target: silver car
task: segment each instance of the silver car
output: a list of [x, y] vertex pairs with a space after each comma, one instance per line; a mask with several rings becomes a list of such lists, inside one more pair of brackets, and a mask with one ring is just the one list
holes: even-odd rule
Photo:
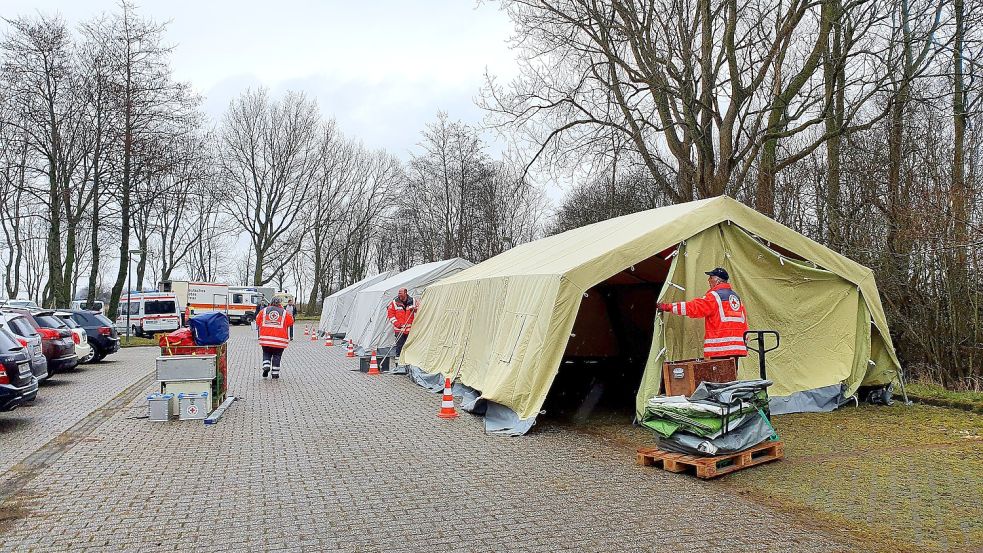
[[42, 350], [42, 339], [31, 323], [26, 320], [24, 315], [10, 312], [0, 312], [0, 326], [7, 329], [28, 351], [31, 361], [32, 372], [39, 382], [43, 381], [49, 377], [47, 362]]

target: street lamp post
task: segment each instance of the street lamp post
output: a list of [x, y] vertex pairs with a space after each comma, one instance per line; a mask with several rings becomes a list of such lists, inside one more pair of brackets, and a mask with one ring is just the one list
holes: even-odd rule
[[128, 345], [130, 343], [131, 323], [130, 325], [131, 305], [133, 300], [132, 295], [132, 270], [131, 272], [132, 255], [136, 253], [141, 253], [142, 250], [134, 249], [136, 250], [129, 250], [127, 257], [127, 287], [128, 289], [126, 311], [126, 340]]

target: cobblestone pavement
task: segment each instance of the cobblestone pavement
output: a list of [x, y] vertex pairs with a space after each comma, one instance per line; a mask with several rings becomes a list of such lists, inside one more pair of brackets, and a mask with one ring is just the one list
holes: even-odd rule
[[43, 445], [67, 430], [80, 420], [153, 370], [153, 357], [149, 348], [126, 348], [108, 356], [101, 362], [82, 365], [73, 370], [58, 373], [41, 384], [37, 399], [32, 403], [7, 413], [0, 413], [0, 475]]
[[[851, 547], [787, 521], [784, 516], [693, 478], [635, 466], [632, 450], [599, 436], [545, 424], [521, 439], [485, 436], [479, 419], [466, 414], [452, 421], [435, 418], [440, 399], [400, 376], [371, 377], [349, 370], [355, 365], [339, 347], [327, 348], [319, 343], [295, 342], [284, 356], [284, 374], [280, 381], [263, 380], [259, 373], [260, 353], [247, 329], [235, 329], [230, 349], [230, 392], [241, 397], [216, 426], [187, 422], [156, 423], [132, 418], [145, 412], [142, 392], [0, 506], [0, 550], [92, 550], [437, 551], [840, 551]], [[148, 350], [143, 361], [129, 360], [147, 368], [154, 355]]]

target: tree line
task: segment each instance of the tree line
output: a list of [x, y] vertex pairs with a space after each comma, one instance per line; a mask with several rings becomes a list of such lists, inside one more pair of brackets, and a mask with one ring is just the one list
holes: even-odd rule
[[980, 267], [981, 223], [980, 176], [981, 22], [983, 8], [977, 0], [579, 0], [503, 0], [501, 4], [516, 25], [514, 48], [520, 55], [520, 75], [505, 83], [489, 74], [481, 101], [501, 131], [521, 137], [530, 145], [530, 163], [551, 170], [581, 168], [593, 176], [577, 185], [561, 204], [550, 231], [556, 232], [612, 216], [681, 201], [728, 194], [800, 232], [874, 269], [903, 366], [946, 384], [983, 388]]
[[71, 299], [106, 299], [113, 317], [129, 280], [138, 291], [170, 277], [291, 288], [309, 313], [316, 313], [323, 297], [371, 273], [459, 255], [477, 262], [541, 233], [545, 198], [525, 177], [520, 164], [491, 157], [478, 129], [440, 114], [423, 132], [416, 152], [405, 163], [390, 152], [368, 148], [355, 137], [346, 136], [309, 96], [292, 90], [278, 96], [263, 88], [244, 90], [217, 121], [209, 121], [191, 84], [174, 79], [164, 25], [141, 15], [133, 4], [122, 2], [117, 10], [70, 27], [61, 17], [40, 14], [10, 18], [0, 44], [0, 240], [6, 298], [28, 297], [45, 306], [67, 306]]

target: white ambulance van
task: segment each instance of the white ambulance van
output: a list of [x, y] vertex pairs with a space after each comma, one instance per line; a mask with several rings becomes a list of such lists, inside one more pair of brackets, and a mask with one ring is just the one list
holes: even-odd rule
[[181, 325], [181, 314], [176, 295], [172, 293], [160, 292], [144, 292], [123, 295], [120, 300], [119, 314], [116, 323], [117, 329], [122, 333], [126, 332], [128, 322], [131, 333], [139, 337], [148, 337], [158, 333], [170, 332], [178, 329]]

